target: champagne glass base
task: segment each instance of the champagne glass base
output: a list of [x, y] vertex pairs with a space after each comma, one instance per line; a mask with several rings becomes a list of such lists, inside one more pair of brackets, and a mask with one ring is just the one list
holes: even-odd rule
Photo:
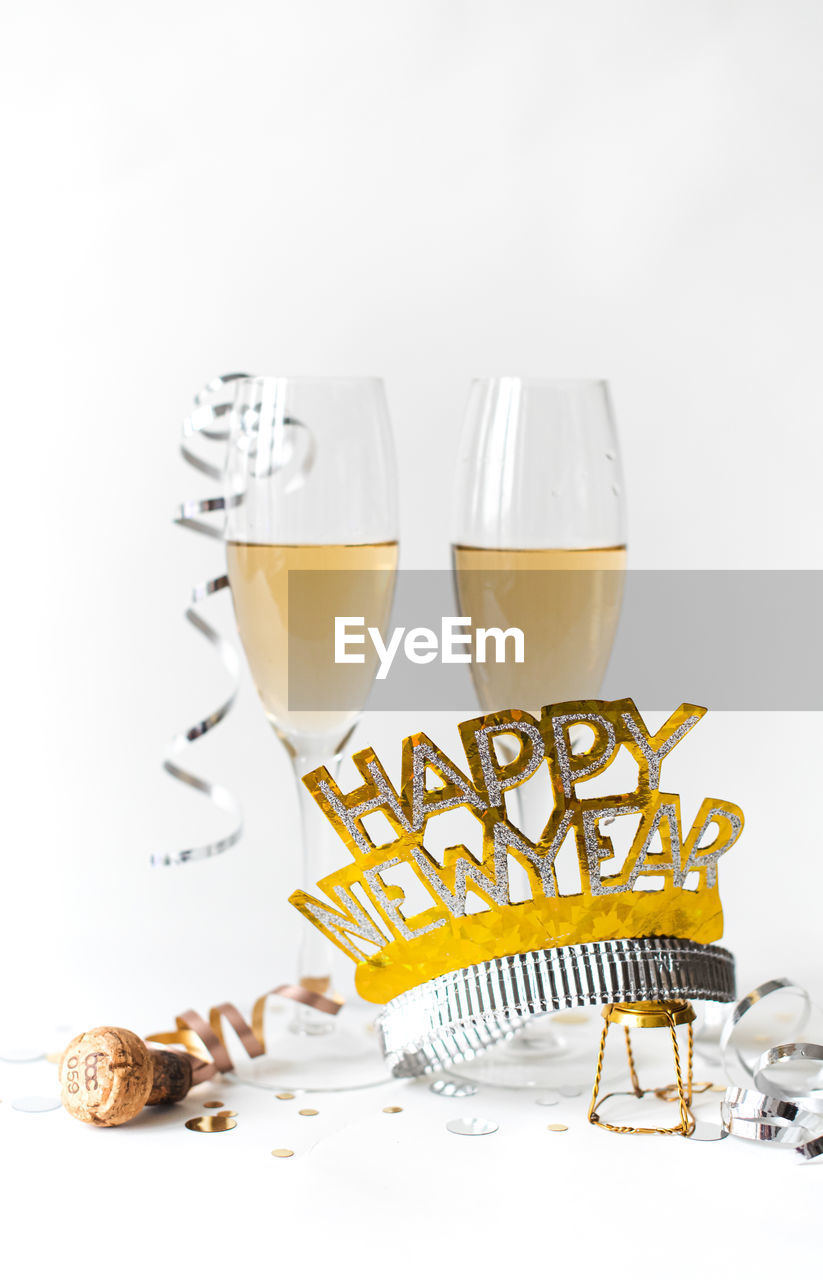
[[482, 1085], [525, 1090], [546, 1090], [564, 1092], [570, 1096], [590, 1090], [596, 1066], [598, 1038], [601, 1028], [601, 1020], [589, 1012], [576, 1011], [533, 1019], [509, 1040], [491, 1048], [473, 1060], [451, 1067], [449, 1074], [459, 1079]]
[[346, 1005], [330, 1023], [330, 1029], [324, 1034], [294, 1030], [295, 1022], [266, 1037], [267, 1054], [254, 1058], [245, 1058], [236, 1063], [232, 1076], [238, 1082], [274, 1092], [336, 1092], [370, 1088], [388, 1083], [392, 1078], [381, 1053], [377, 1035], [363, 1007], [350, 1008]]

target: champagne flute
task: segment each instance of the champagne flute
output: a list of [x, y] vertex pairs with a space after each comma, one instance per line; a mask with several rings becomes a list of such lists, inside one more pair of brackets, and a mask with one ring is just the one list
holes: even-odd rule
[[[612, 648], [621, 605], [626, 557], [625, 516], [619, 447], [607, 383], [502, 377], [472, 382], [462, 432], [456, 485], [453, 563], [460, 610], [475, 626], [520, 627], [526, 636], [524, 662], [471, 664], [475, 692], [484, 713], [513, 707], [538, 713], [542, 705], [597, 696]], [[462, 1074], [488, 1083], [543, 1087], [568, 1080], [569, 1053], [546, 1018], [525, 1028], [513, 1040], [460, 1069]], [[529, 838], [539, 839], [553, 802], [547, 776], [539, 776], [509, 794], [515, 821]], [[570, 1021], [583, 1015], [558, 1015]]]
[[[334, 775], [376, 675], [376, 654], [355, 665], [334, 663], [334, 616], [361, 616], [367, 626], [386, 627], [392, 601], [398, 553], [395, 464], [383, 383], [375, 379], [251, 377], [237, 380], [226, 467], [228, 482], [226, 530], [227, 568], [239, 633], [265, 714], [288, 753], [295, 774], [302, 829], [302, 861], [295, 883], [309, 888], [339, 865], [342, 846], [300, 779], [323, 763]], [[274, 1039], [267, 1034], [267, 1055], [242, 1066], [244, 1077], [268, 1087], [323, 1090], [361, 1087], [387, 1078], [374, 1035], [368, 1036], [366, 1013], [353, 1013], [348, 1003], [336, 1017], [295, 1001], [289, 1026]], [[332, 948], [323, 935], [302, 919], [296, 983], [319, 996], [332, 996]]]

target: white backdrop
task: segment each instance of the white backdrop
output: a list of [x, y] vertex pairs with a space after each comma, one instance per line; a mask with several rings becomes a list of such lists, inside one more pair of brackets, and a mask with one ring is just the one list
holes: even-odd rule
[[[246, 999], [291, 974], [295, 925], [284, 897], [296, 884], [296, 815], [287, 764], [245, 678], [238, 712], [189, 759], [242, 795], [249, 829], [241, 847], [219, 860], [178, 870], [150, 871], [149, 853], [222, 832], [221, 818], [160, 773], [161, 748], [172, 733], [212, 707], [226, 688], [211, 653], [180, 618], [191, 582], [220, 570], [220, 548], [171, 527], [169, 514], [180, 499], [210, 491], [176, 459], [178, 424], [198, 386], [220, 371], [379, 374], [386, 378], [401, 468], [403, 566], [446, 566], [451, 479], [466, 383], [477, 374], [599, 375], [611, 379], [624, 448], [633, 567], [819, 567], [822, 385], [819, 373], [823, 167], [820, 154], [822, 7], [813, 0], [626, 0], [611, 2], [324, 0], [147, 1], [139, 6], [52, 2], [17, 6], [1, 45], [4, 119], [12, 125], [3, 169], [6, 561], [2, 980], [4, 1011], [39, 1022], [119, 1023], [149, 1032], [186, 1005]], [[748, 831], [722, 871], [729, 940], [738, 950], [743, 983], [786, 970], [823, 982], [808, 936], [816, 929], [820, 842], [804, 807], [817, 790], [819, 716], [712, 718], [676, 754], [669, 786], [736, 799], [748, 814]], [[422, 726], [401, 715], [366, 719], [356, 735], [395, 756], [398, 737]], [[791, 749], [795, 775], [779, 788], [766, 743]], [[807, 795], [786, 803], [792, 782]]]

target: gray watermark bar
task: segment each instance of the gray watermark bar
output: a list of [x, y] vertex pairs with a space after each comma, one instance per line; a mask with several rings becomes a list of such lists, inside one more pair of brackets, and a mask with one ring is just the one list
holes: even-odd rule
[[370, 710], [491, 710], [515, 707], [537, 712], [541, 705], [575, 699], [632, 697], [639, 706], [657, 709], [678, 705], [684, 698], [716, 710], [823, 711], [823, 572], [804, 570], [658, 570], [574, 569], [408, 570], [392, 575], [379, 571], [302, 570], [289, 573], [289, 708], [298, 711], [357, 711], [365, 704]]

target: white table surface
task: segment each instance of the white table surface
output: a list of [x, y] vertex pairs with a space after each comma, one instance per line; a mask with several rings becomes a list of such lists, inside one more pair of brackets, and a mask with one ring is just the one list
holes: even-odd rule
[[[176, 1107], [148, 1109], [125, 1128], [101, 1130], [78, 1123], [61, 1110], [27, 1115], [10, 1105], [21, 1094], [56, 1094], [56, 1066], [44, 1061], [0, 1065], [0, 1158], [2, 1162], [3, 1256], [16, 1264], [6, 1275], [112, 1276], [193, 1274], [206, 1277], [248, 1273], [413, 1276], [565, 1269], [571, 1275], [716, 1275], [729, 1268], [744, 1276], [767, 1276], [791, 1265], [817, 1266], [822, 1238], [823, 1159], [806, 1163], [792, 1152], [736, 1139], [701, 1144], [676, 1137], [633, 1137], [608, 1134], [586, 1123], [588, 1089], [551, 1107], [537, 1106], [534, 1093], [482, 1087], [466, 1100], [436, 1096], [425, 1081], [392, 1083], [362, 1092], [304, 1095], [289, 1102], [225, 1076], [199, 1086]], [[183, 1123], [216, 1097], [239, 1114], [235, 1130], [206, 1136], [186, 1129]], [[446, 1121], [461, 1115], [480, 1116], [500, 1124], [496, 1134], [461, 1138], [446, 1131]], [[698, 1117], [716, 1120], [721, 1094], [709, 1092], [697, 1104]], [[660, 1075], [655, 1047], [641, 1043], [638, 1059]], [[272, 1158], [274, 1147], [293, 1148], [293, 1159]], [[554, 1121], [569, 1125], [565, 1134], [546, 1130]], [[319, 1109], [316, 1117], [298, 1116], [305, 1105]], [[390, 1104], [404, 1108], [398, 1115], [382, 1112]]]

